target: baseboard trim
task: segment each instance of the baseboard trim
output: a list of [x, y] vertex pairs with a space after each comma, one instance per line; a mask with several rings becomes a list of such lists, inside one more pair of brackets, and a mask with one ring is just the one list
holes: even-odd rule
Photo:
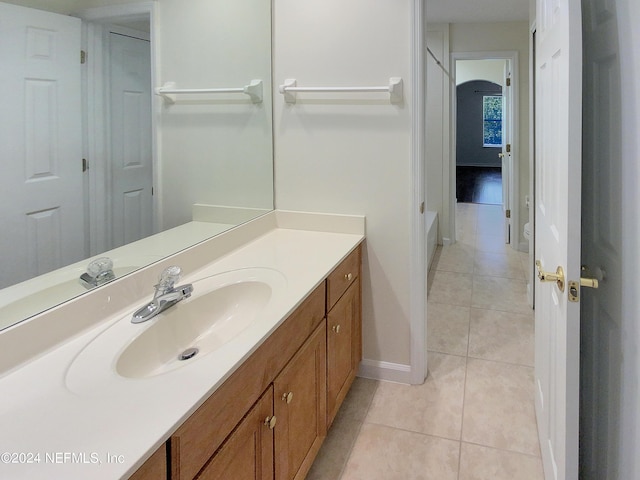
[[409, 365], [392, 363], [388, 362], [365, 359], [361, 362], [357, 376], [371, 379], [387, 381], [405, 384], [411, 384], [411, 366]]
[[521, 241], [518, 246], [518, 250], [521, 252], [525, 252], [525, 253], [529, 251], [529, 241], [527, 240], [523, 240], [525, 241]]

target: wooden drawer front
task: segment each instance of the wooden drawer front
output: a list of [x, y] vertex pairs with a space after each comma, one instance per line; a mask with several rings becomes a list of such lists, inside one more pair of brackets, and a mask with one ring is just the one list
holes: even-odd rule
[[336, 304], [327, 317], [327, 426], [330, 426], [355, 377], [361, 354], [361, 346], [360, 280], [358, 278]]
[[328, 312], [358, 276], [359, 278], [361, 261], [361, 247], [359, 246], [327, 277], [327, 310]]
[[129, 480], [163, 480], [167, 479], [167, 448], [166, 444], [162, 444], [150, 458], [131, 476]]
[[304, 479], [326, 435], [326, 329], [324, 321], [274, 381], [275, 403], [274, 410], [277, 420], [277, 425], [275, 429], [275, 444], [276, 454], [275, 477], [278, 480]]
[[205, 402], [198, 410], [192, 414], [170, 439], [172, 480], [192, 480], [248, 411], [324, 318], [325, 287], [322, 283], [248, 359]]
[[197, 480], [216, 480], [227, 479], [250, 480], [272, 480], [274, 476], [274, 458], [273, 454], [274, 442], [274, 431], [264, 420], [273, 416], [273, 387], [269, 387], [265, 393], [233, 432], [227, 439], [198, 476]]

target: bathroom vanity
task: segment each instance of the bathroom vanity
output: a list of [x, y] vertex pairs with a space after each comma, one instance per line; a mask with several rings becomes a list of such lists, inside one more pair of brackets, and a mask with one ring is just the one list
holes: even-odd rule
[[[304, 479], [354, 378], [361, 358], [361, 268], [365, 218], [275, 211], [90, 293], [0, 335], [0, 345], [9, 353], [21, 339], [20, 327], [49, 334], [49, 345], [42, 344], [14, 367], [3, 365], [0, 389], [17, 393], [0, 401], [0, 451], [39, 454], [40, 462], [4, 462], [0, 466], [0, 477], [20, 479], [51, 478], [215, 479], [248, 478]], [[130, 324], [131, 313], [148, 300], [155, 278], [164, 266], [181, 265], [186, 274], [183, 281], [194, 283], [194, 295], [174, 306], [176, 335], [158, 334], [163, 317], [138, 325]], [[189, 316], [194, 312], [210, 311], [211, 317], [227, 315], [234, 307], [217, 305], [243, 303], [242, 297], [226, 297], [238, 287], [250, 300], [244, 314], [256, 317], [222, 342], [212, 338], [224, 337], [227, 327], [193, 323]], [[166, 341], [170, 350], [193, 343], [201, 352], [180, 364], [162, 354]], [[57, 326], [76, 322], [76, 332], [63, 338]], [[54, 457], [57, 452], [70, 452], [69, 460]], [[181, 330], [186, 328], [199, 330], [186, 337]], [[100, 316], [87, 325], [86, 315]]]

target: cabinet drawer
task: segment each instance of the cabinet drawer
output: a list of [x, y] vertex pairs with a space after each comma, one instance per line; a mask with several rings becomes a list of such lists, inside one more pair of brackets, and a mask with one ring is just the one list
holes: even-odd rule
[[235, 372], [192, 414], [170, 439], [172, 480], [189, 480], [193, 478], [236, 426], [251, 407], [322, 321], [324, 317], [325, 287], [322, 283]]
[[328, 312], [331, 309], [346, 290], [360, 274], [361, 256], [361, 246], [358, 246], [327, 278], [327, 302], [326, 307]]

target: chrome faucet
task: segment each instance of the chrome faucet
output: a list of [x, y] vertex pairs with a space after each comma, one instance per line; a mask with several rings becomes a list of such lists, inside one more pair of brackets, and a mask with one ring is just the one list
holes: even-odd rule
[[158, 284], [155, 287], [155, 293], [153, 299], [134, 313], [131, 322], [136, 324], [147, 321], [184, 299], [190, 297], [193, 291], [192, 283], [176, 287], [174, 286], [181, 276], [181, 268], [177, 266], [170, 266], [161, 273]]
[[79, 281], [86, 289], [91, 289], [114, 279], [115, 275], [113, 271], [113, 261], [107, 257], [100, 257], [90, 262], [87, 267], [87, 271], [80, 276]]

